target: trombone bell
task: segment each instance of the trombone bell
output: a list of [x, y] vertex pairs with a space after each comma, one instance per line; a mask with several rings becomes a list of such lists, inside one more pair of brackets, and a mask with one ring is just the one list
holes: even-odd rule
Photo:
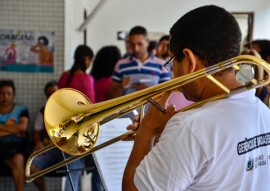
[[[83, 120], [85, 116], [84, 111], [86, 106], [91, 104], [90, 100], [86, 96], [77, 90], [66, 88], [55, 92], [49, 99], [45, 107], [44, 118], [46, 125], [46, 129], [49, 136], [53, 143], [61, 150], [71, 155], [80, 155], [92, 149], [96, 142], [98, 137], [99, 131], [99, 124], [95, 123], [89, 124], [90, 123], [85, 124]], [[76, 112], [76, 115], [73, 114]]]

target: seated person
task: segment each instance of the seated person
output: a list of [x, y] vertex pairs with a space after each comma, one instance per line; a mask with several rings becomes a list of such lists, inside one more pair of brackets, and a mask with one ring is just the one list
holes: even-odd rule
[[[50, 139], [46, 131], [44, 123], [44, 114], [45, 106], [43, 106], [39, 111], [36, 117], [34, 127], [34, 139], [35, 145], [34, 150], [38, 150], [51, 143]], [[45, 85], [44, 90], [44, 92], [47, 99], [56, 91], [59, 89], [57, 81], [50, 81]]]
[[9, 80], [1, 80], [0, 83], [0, 154], [0, 160], [4, 162], [11, 170], [11, 172], [15, 185], [17, 191], [23, 191], [24, 185], [24, 170], [25, 166], [24, 159], [25, 152], [27, 149], [24, 144], [27, 137], [27, 129], [29, 121], [29, 116], [27, 107], [14, 103], [15, 93], [15, 86], [13, 81]]
[[[58, 148], [54, 148], [36, 157], [33, 161], [31, 168], [31, 174], [38, 172], [41, 169], [47, 168], [47, 167], [60, 162], [64, 160], [62, 152]], [[44, 120], [43, 121], [44, 111], [45, 107], [43, 106], [40, 110], [36, 117], [34, 128], [34, 137], [35, 145], [34, 150], [38, 150], [45, 146], [46, 146], [51, 143], [50, 139], [45, 129]], [[74, 191], [80, 190], [79, 189], [79, 184], [80, 180], [81, 170], [78, 170], [84, 168], [84, 160], [80, 159], [68, 164], [69, 169], [78, 169], [70, 172], [71, 177], [74, 188]], [[47, 98], [49, 98], [52, 93], [59, 89], [58, 84], [56, 81], [49, 81], [45, 86], [44, 91]], [[48, 190], [45, 184], [44, 178], [43, 177], [39, 177], [34, 180], [35, 185], [37, 186], [40, 191], [44, 191]], [[70, 182], [68, 178], [66, 181], [65, 190], [70, 191], [68, 190], [73, 190], [71, 183]], [[67, 158], [71, 156], [65, 154]]]

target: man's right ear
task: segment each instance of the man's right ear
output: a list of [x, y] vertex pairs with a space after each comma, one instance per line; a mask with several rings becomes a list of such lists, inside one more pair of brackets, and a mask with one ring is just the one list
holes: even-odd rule
[[197, 66], [198, 62], [197, 57], [190, 49], [186, 48], [184, 50], [183, 48], [184, 59], [186, 59], [186, 62], [187, 60], [189, 64], [189, 68], [190, 72], [192, 72], [196, 71]]

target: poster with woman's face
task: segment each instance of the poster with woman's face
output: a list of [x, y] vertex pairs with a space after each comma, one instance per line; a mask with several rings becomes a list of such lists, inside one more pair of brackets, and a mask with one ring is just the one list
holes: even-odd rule
[[0, 71], [23, 72], [54, 72], [54, 32], [46, 32], [26, 31], [4, 30], [0, 30]]

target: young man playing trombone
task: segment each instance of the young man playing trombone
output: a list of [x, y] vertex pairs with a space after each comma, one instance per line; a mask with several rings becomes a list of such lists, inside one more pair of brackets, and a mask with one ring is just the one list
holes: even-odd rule
[[[168, 92], [157, 102], [167, 110], [161, 113], [156, 107], [151, 106], [139, 125], [138, 119], [127, 128], [132, 129], [139, 127], [134, 140], [134, 145], [123, 176], [123, 190], [202, 190], [206, 191], [217, 190], [267, 190], [270, 186], [269, 178], [270, 174], [269, 158], [270, 154], [270, 111], [255, 95], [255, 89], [233, 95], [229, 94], [226, 98], [208, 102], [203, 105], [184, 112], [176, 112], [174, 106], [166, 104], [169, 94]], [[179, 19], [172, 27], [170, 31], [170, 48], [171, 60], [166, 64], [173, 72], [175, 77], [185, 76], [239, 55], [240, 51], [241, 32], [237, 22], [233, 16], [222, 8], [212, 5], [192, 10]], [[179, 88], [187, 99], [196, 102], [207, 99], [223, 94], [226, 87], [222, 89], [205, 75], [202, 79], [195, 80]], [[213, 75], [218, 81], [231, 90], [238, 88], [244, 85], [234, 68], [229, 68]], [[154, 140], [161, 135], [157, 143], [153, 145]]]

